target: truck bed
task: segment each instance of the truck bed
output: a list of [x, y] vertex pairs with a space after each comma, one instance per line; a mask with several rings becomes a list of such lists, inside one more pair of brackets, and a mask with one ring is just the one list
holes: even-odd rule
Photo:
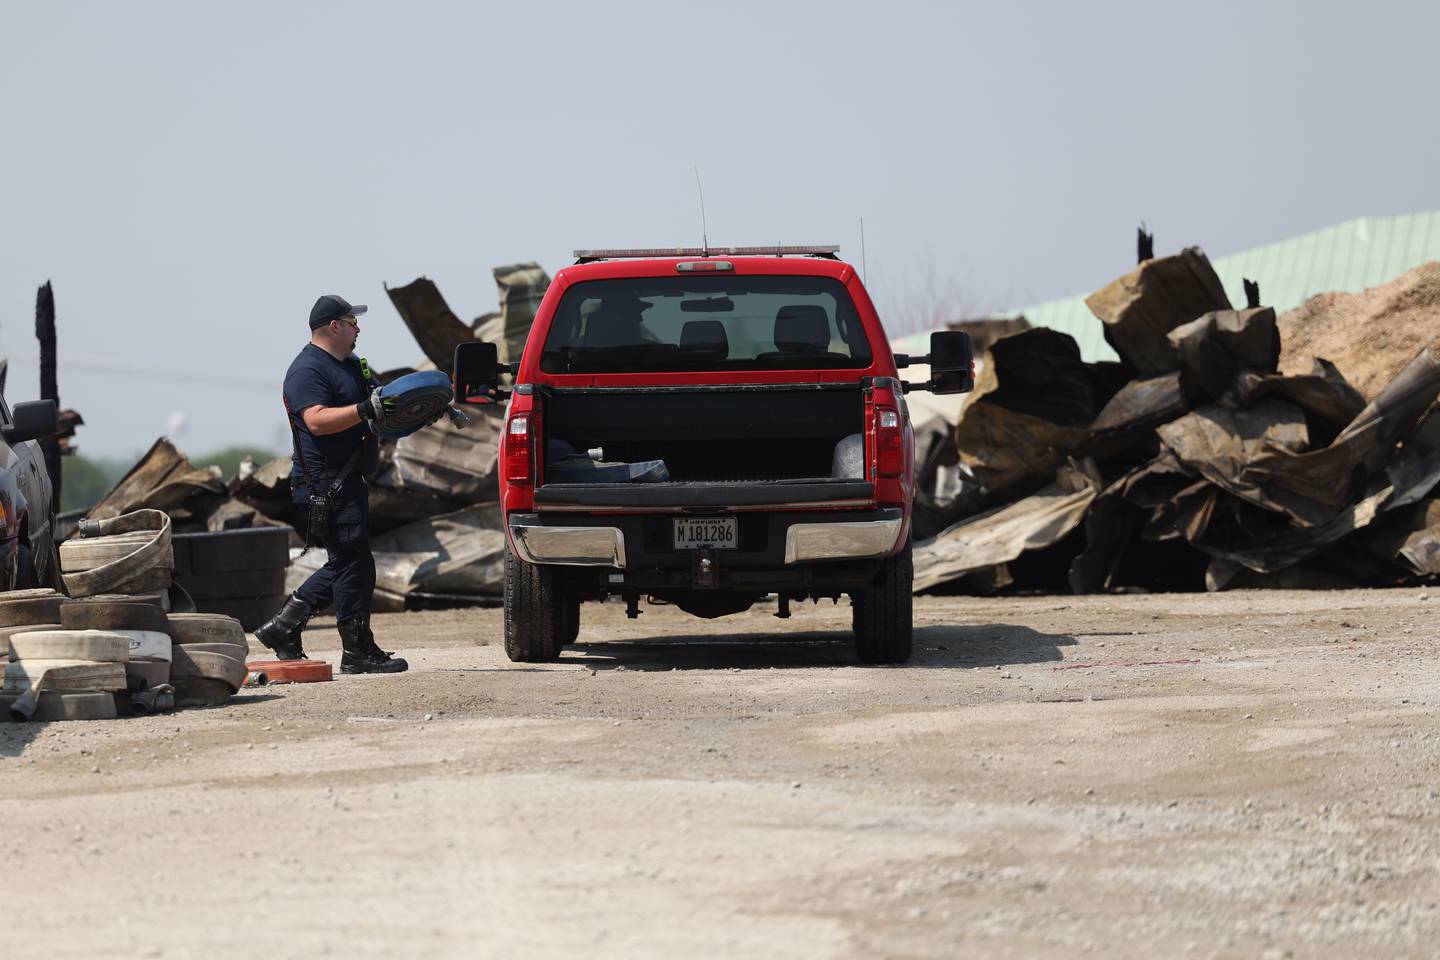
[[[860, 457], [836, 458], [837, 447], [848, 438], [853, 446], [864, 431], [864, 398], [859, 382], [835, 384], [548, 389], [542, 399], [545, 437], [581, 451], [602, 447], [605, 461], [639, 462], [663, 459], [674, 484], [673, 496], [699, 498], [696, 503], [709, 503], [726, 495], [702, 486], [735, 481], [800, 481], [825, 487], [830, 480], [864, 480]], [[816, 496], [850, 499], [854, 493], [836, 494], [828, 489]], [[784, 501], [790, 494], [774, 488], [764, 495]]]

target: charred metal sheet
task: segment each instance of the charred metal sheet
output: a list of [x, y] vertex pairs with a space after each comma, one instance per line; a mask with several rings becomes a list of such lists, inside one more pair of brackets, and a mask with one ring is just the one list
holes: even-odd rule
[[1087, 306], [1104, 325], [1105, 339], [1123, 360], [1143, 375], [1153, 375], [1177, 370], [1180, 358], [1168, 337], [1170, 331], [1207, 313], [1219, 310], [1230, 310], [1232, 306], [1211, 264], [1199, 248], [1191, 247], [1174, 256], [1150, 260], [1085, 299]]
[[1302, 448], [1282, 444], [1257, 452], [1244, 472], [1244, 483], [1269, 490], [1274, 498], [1298, 497], [1334, 510], [1346, 504], [1359, 484], [1377, 472], [1394, 454], [1395, 446], [1414, 432], [1421, 418], [1440, 394], [1440, 362], [1427, 350], [1423, 350], [1381, 391], [1327, 447], [1307, 452]]
[[[1372, 480], [1361, 498], [1338, 513], [1332, 520], [1316, 528], [1283, 530], [1237, 546], [1224, 547], [1202, 542], [1196, 545], [1209, 554], [1259, 573], [1273, 573], [1304, 561], [1325, 547], [1371, 525], [1383, 512], [1401, 509], [1422, 502], [1440, 482], [1440, 448], [1416, 445], [1403, 453], [1384, 475]], [[1411, 551], [1418, 557], [1424, 557], [1422, 537]]]
[[1088, 594], [1111, 588], [1114, 584], [1115, 573], [1132, 538], [1137, 520], [1137, 510], [1121, 496], [1122, 480], [1105, 489], [1093, 502], [1084, 516], [1085, 547], [1072, 563], [1068, 573], [1068, 582], [1071, 592], [1078, 594]]
[[1077, 344], [1070, 335], [1046, 328], [1035, 328], [998, 339], [991, 347], [985, 367], [988, 374], [982, 375], [984, 400], [1012, 411], [1041, 419], [1060, 426], [1087, 427], [1104, 401], [1097, 403], [1095, 386], [1088, 365], [1083, 362]]
[[[424, 519], [370, 538], [376, 564], [376, 601], [378, 609], [404, 609], [404, 597], [416, 591], [447, 594], [497, 596], [503, 589], [505, 539], [500, 523], [497, 503], [475, 505], [460, 511]], [[293, 590], [326, 561], [324, 552], [313, 551], [292, 560], [286, 586]]]
[[1283, 400], [1267, 399], [1241, 410], [1234, 410], [1218, 405], [1206, 406], [1158, 429], [1159, 437], [1181, 464], [1233, 495], [1262, 507], [1286, 514], [1302, 525], [1314, 526], [1324, 522], [1334, 511], [1292, 494], [1278, 493], [1252, 480], [1247, 472], [1249, 465], [1265, 450], [1303, 451], [1309, 441], [1303, 410]]
[[472, 422], [465, 430], [457, 430], [446, 421], [437, 422], [395, 442], [393, 461], [393, 488], [400, 490], [416, 490], [470, 502], [494, 498], [498, 495], [496, 465], [502, 407], [478, 407], [470, 411]]
[[529, 262], [494, 268], [501, 310], [476, 322], [473, 337], [496, 343], [499, 362], [508, 363], [518, 361], [540, 303], [550, 283], [550, 277], [537, 263]]
[[1197, 400], [1224, 401], [1234, 388], [1237, 378], [1243, 372], [1274, 373], [1280, 352], [1280, 342], [1273, 308], [1215, 311], [1181, 325], [1168, 333], [1167, 338], [1176, 351], [1187, 393]]
[[1236, 379], [1233, 397], [1238, 406], [1246, 406], [1266, 397], [1274, 397], [1295, 403], [1306, 412], [1312, 443], [1317, 446], [1330, 444], [1341, 430], [1355, 419], [1365, 406], [1363, 395], [1348, 383], [1335, 365], [1326, 360], [1316, 359], [1309, 374], [1301, 375], [1264, 374], [1251, 371], [1242, 372]]
[[1149, 378], [1133, 380], [1121, 388], [1102, 409], [1091, 425], [1091, 429], [1100, 432], [1138, 429], [1147, 430], [1176, 419], [1191, 408], [1181, 390], [1179, 371]]
[[1088, 429], [1060, 426], [1040, 418], [1012, 411], [982, 399], [966, 406], [956, 427], [955, 442], [961, 464], [986, 494], [1042, 483], [1093, 435]]
[[973, 571], [1002, 564], [1015, 559], [1025, 552], [1052, 545], [1078, 526], [1101, 489], [1101, 482], [1094, 464], [1087, 461], [1082, 463], [1069, 462], [1056, 473], [1054, 482], [1029, 497], [951, 526], [933, 540], [916, 546], [914, 553], [914, 590], [920, 591]]
[[393, 288], [385, 287], [387, 294], [427, 358], [440, 370], [448, 372], [452, 369], [455, 347], [459, 344], [474, 339], [475, 335], [451, 310], [435, 284], [427, 278], [421, 277], [404, 286]]
[[167, 512], [178, 520], [205, 516], [227, 495], [226, 486], [218, 468], [196, 468], [168, 439], [161, 437], [104, 498], [89, 511], [87, 519], [108, 519], [141, 509], [150, 508]]

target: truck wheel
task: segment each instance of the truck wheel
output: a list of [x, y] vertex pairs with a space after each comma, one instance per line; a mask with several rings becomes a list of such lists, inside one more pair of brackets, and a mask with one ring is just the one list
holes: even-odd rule
[[552, 569], [522, 561], [507, 549], [505, 558], [504, 605], [504, 637], [506, 653], [511, 660], [519, 662], [550, 661], [559, 658], [565, 624], [556, 572]]
[[581, 601], [567, 598], [561, 601], [563, 616], [563, 629], [561, 633], [561, 639], [562, 645], [573, 644], [578, 637], [580, 622]]
[[913, 570], [911, 545], [907, 543], [902, 552], [883, 561], [883, 581], [880, 585], [852, 593], [852, 620], [858, 657], [861, 662], [869, 664], [895, 664], [908, 662], [912, 653], [913, 624], [912, 620], [913, 598], [912, 592]]

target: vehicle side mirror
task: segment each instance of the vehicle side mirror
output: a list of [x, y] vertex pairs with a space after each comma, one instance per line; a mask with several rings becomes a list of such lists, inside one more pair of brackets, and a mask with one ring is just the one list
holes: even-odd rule
[[458, 404], [491, 404], [506, 399], [508, 395], [499, 390], [499, 376], [505, 366], [498, 362], [498, 352], [496, 344], [485, 341], [469, 341], [458, 344], [455, 349], [453, 370], [454, 398]]
[[931, 379], [923, 388], [937, 394], [957, 394], [971, 391], [974, 387], [974, 361], [973, 342], [970, 334], [962, 331], [938, 331], [931, 334], [929, 354], [927, 358], [931, 373]]
[[17, 404], [12, 412], [12, 424], [0, 430], [0, 434], [7, 443], [12, 444], [52, 436], [57, 433], [59, 428], [57, 404], [55, 400], [36, 400]]

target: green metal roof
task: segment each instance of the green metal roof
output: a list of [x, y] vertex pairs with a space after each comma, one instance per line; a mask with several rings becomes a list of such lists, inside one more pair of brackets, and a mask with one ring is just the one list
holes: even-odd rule
[[[1296, 307], [1317, 294], [1332, 291], [1358, 292], [1383, 284], [1427, 261], [1440, 260], [1440, 211], [1383, 218], [1360, 218], [1291, 239], [1212, 259], [1212, 263], [1233, 305], [1244, 306], [1243, 277], [1259, 281], [1262, 303], [1281, 312]], [[1102, 325], [1084, 304], [1086, 294], [1030, 306], [1004, 315], [1024, 315], [1032, 325], [1050, 327], [1073, 335], [1087, 361], [1116, 358], [1103, 336]]]

